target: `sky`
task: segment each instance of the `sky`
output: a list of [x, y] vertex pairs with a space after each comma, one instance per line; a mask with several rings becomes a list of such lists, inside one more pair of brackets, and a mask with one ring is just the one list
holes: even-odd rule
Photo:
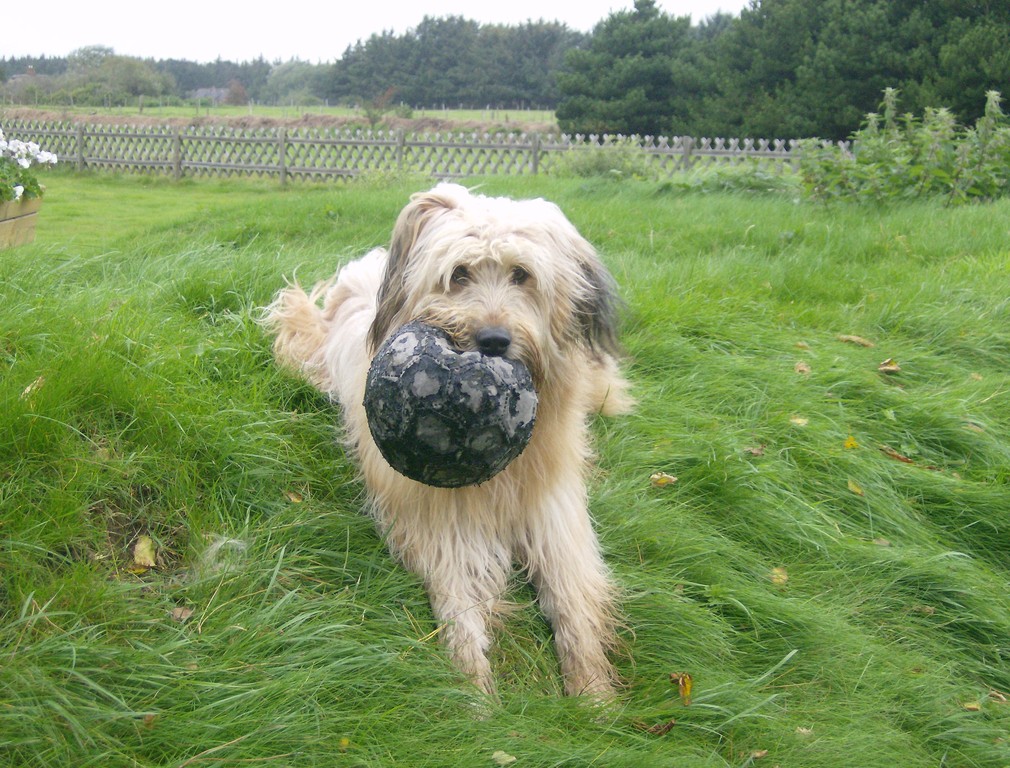
[[[416, 26], [425, 17], [461, 16], [482, 23], [520, 24], [528, 20], [561, 21], [574, 30], [586, 32], [612, 12], [633, 9], [633, 0], [510, 0], [487, 2], [468, 0], [345, 0], [312, 6], [304, 2], [247, 0], [243, 3], [214, 0], [175, 0], [169, 3], [147, 3], [134, 0], [51, 0], [38, 5], [42, 17], [25, 23], [0, 23], [0, 58], [41, 55], [62, 57], [81, 47], [97, 45], [112, 48], [116, 54], [157, 59], [181, 59], [203, 63], [220, 59], [238, 62], [264, 58], [269, 62], [297, 59], [314, 63], [338, 60], [349, 45], [387, 30], [399, 35]], [[749, 0], [659, 0], [656, 5], [673, 16], [691, 16], [695, 24], [719, 11], [735, 14], [749, 5]]]

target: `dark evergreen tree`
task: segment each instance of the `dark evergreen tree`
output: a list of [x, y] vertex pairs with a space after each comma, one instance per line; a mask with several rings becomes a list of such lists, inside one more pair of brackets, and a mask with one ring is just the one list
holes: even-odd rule
[[569, 52], [557, 80], [562, 97], [557, 109], [557, 119], [563, 131], [571, 133], [668, 134], [675, 123], [684, 116], [686, 105], [675, 79], [674, 64], [690, 41], [690, 17], [675, 18], [659, 10], [653, 0], [635, 0], [634, 10], [614, 13], [596, 26], [587, 45]]

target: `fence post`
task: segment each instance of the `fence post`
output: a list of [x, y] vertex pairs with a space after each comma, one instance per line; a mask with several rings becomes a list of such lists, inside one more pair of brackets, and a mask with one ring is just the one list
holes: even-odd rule
[[683, 144], [684, 149], [683, 154], [683, 166], [684, 170], [690, 170], [692, 163], [692, 157], [694, 141], [693, 137], [683, 137]]
[[78, 123], [75, 127], [75, 134], [77, 153], [77, 169], [79, 172], [84, 170], [85, 164], [84, 139], [84, 127], [82, 123]]
[[404, 167], [405, 155], [405, 130], [401, 128], [396, 130], [395, 158], [397, 171], [402, 172]]
[[182, 178], [182, 143], [181, 130], [178, 128], [174, 128], [172, 136], [172, 151], [173, 173], [174, 179], [178, 181]]
[[535, 132], [532, 136], [531, 159], [531, 171], [533, 175], [538, 175], [539, 171], [541, 148], [541, 137], [539, 132]]
[[286, 135], [286, 128], [279, 128], [278, 139], [279, 167], [279, 176], [281, 186], [286, 185], [287, 181], [286, 148], [287, 148]]

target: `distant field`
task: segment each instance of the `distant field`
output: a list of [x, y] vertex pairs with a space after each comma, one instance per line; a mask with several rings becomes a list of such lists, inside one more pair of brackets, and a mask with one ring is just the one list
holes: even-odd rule
[[[30, 110], [45, 114], [49, 119], [61, 115], [78, 118], [91, 116], [123, 118], [164, 119], [205, 119], [234, 120], [247, 119], [268, 120], [349, 121], [354, 120], [367, 121], [363, 110], [346, 107], [308, 106], [269, 106], [259, 105], [237, 106], [162, 106], [146, 103], [142, 106], [103, 108], [87, 107], [39, 106]], [[541, 127], [546, 124], [555, 124], [554, 112], [550, 110], [521, 110], [499, 109], [472, 110], [460, 109], [417, 109], [412, 112], [410, 119], [416, 121], [434, 121], [467, 125], [475, 123], [522, 126], [528, 125]], [[24, 107], [11, 106], [6, 109], [19, 114], [29, 110]], [[386, 115], [386, 120], [401, 120], [391, 112]], [[6, 108], [0, 104], [0, 119]]]
[[[89, 176], [50, 173], [35, 244], [0, 253], [0, 765], [21, 768], [197, 768], [257, 766], [292, 768], [1000, 768], [1010, 765], [1010, 245], [1010, 201], [951, 209], [932, 203], [820, 205], [782, 195], [685, 192], [678, 186], [602, 178], [519, 177], [473, 180], [485, 193], [554, 199], [601, 252], [625, 298], [623, 340], [638, 408], [632, 416], [593, 424], [600, 464], [590, 475], [591, 508], [606, 557], [622, 590], [623, 644], [614, 659], [625, 684], [614, 706], [601, 710], [563, 697], [549, 630], [530, 590], [517, 579], [509, 595], [516, 607], [497, 630], [493, 659], [501, 698], [487, 701], [461, 679], [442, 651], [422, 583], [395, 564], [361, 508], [363, 488], [336, 438], [334, 408], [324, 397], [274, 364], [258, 311], [293, 275], [306, 284], [331, 275], [336, 265], [387, 241], [398, 210], [428, 179], [391, 176], [329, 186]], [[693, 677], [691, 695], [675, 683]]]

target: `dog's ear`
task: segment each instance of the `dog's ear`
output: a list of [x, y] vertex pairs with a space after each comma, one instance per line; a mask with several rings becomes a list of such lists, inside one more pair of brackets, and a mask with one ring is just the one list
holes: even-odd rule
[[427, 192], [415, 194], [399, 215], [393, 230], [385, 273], [377, 295], [377, 312], [369, 331], [368, 340], [371, 351], [375, 352], [390, 331], [407, 298], [406, 279], [406, 267], [418, 239], [431, 222], [459, 205], [459, 196], [468, 194], [465, 189], [456, 185], [442, 184]]
[[603, 264], [594, 255], [580, 260], [583, 282], [575, 295], [573, 308], [575, 324], [581, 339], [593, 352], [600, 354], [605, 353], [619, 358], [621, 351], [618, 336], [618, 316], [621, 303], [617, 291], [616, 282]]

